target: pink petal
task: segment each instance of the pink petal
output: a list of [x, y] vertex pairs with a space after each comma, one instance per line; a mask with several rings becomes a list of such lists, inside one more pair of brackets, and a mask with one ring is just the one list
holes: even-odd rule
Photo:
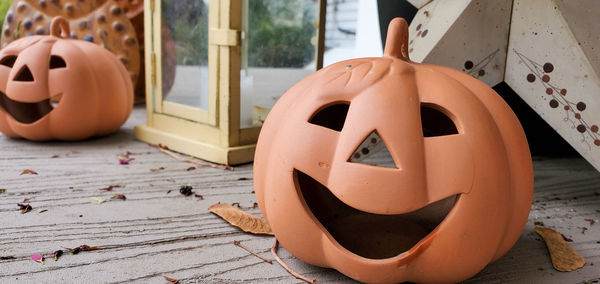
[[36, 261], [37, 262], [43, 263], [44, 257], [43, 255], [35, 254], [30, 256], [32, 260]]

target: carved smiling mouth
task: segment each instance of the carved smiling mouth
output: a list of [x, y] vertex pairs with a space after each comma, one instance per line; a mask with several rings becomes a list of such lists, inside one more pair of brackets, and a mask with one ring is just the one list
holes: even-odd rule
[[411, 249], [433, 231], [445, 218], [454, 206], [458, 195], [454, 195], [409, 213], [393, 215], [385, 215], [369, 213], [352, 208], [339, 199], [326, 187], [308, 175], [296, 170], [294, 174], [298, 192], [311, 212], [330, 235], [343, 247], [349, 251], [360, 256], [371, 259], [383, 259], [397, 256]]
[[39, 102], [33, 103], [28, 103], [16, 101], [11, 99], [4, 93], [0, 91], [0, 106], [17, 121], [26, 124], [31, 124], [39, 120], [51, 112], [54, 108], [50, 98]]

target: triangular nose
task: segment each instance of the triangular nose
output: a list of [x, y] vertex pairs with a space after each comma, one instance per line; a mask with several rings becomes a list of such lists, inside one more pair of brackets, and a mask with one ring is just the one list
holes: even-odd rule
[[14, 78], [13, 81], [29, 82], [33, 82], [34, 80], [33, 74], [31, 72], [27, 65], [24, 65]]
[[376, 131], [372, 131], [366, 138], [357, 148], [349, 159], [350, 162], [359, 163], [382, 167], [391, 168], [400, 168], [391, 155], [387, 147], [384, 142]]

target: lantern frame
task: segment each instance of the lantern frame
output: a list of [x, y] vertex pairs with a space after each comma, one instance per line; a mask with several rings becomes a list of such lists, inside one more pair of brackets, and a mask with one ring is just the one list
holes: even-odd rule
[[[162, 65], [159, 60], [162, 56], [162, 45], [161, 30], [162, 26], [161, 9], [161, 1], [152, 0], [144, 2], [145, 64], [150, 67], [145, 69], [147, 124], [135, 126], [135, 137], [142, 141], [153, 144], [162, 144], [173, 150], [191, 155], [212, 162], [231, 165], [249, 162], [253, 160], [256, 143], [260, 130], [260, 125], [242, 129], [240, 121], [241, 102], [240, 75], [243, 49], [242, 45], [243, 13], [248, 13], [243, 7], [248, 5], [248, 0], [210, 0], [208, 16], [208, 109], [202, 109], [174, 102], [163, 100], [162, 87]], [[318, 23], [316, 31], [316, 53], [315, 57], [316, 69], [321, 69], [323, 55], [326, 0], [318, 0]]]

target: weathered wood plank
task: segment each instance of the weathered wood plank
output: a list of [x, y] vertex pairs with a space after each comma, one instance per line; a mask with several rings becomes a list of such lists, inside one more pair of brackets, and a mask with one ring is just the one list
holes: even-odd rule
[[[194, 165], [180, 162], [133, 138], [133, 126], [144, 122], [144, 108], [136, 107], [132, 116], [123, 129], [111, 136], [81, 142], [67, 143], [63, 142], [37, 143], [0, 137], [0, 188], [6, 188], [6, 192], [0, 194], [0, 256], [14, 256], [16, 259], [0, 260], [0, 282], [113, 282], [164, 283], [163, 275], [180, 279], [184, 282], [299, 282], [276, 264], [267, 264], [232, 243], [236, 239], [268, 259], [273, 238], [246, 234], [208, 212], [207, 208], [216, 202], [239, 203], [251, 213], [260, 214], [254, 205], [252, 165], [239, 166], [233, 172], [209, 168], [186, 169]], [[538, 159], [534, 161], [536, 177], [536, 192], [528, 224], [517, 244], [508, 254], [467, 282], [476, 283], [520, 282], [541, 283], [574, 283], [600, 278], [600, 223], [592, 225], [584, 219], [599, 220], [600, 214], [600, 175], [582, 159]], [[555, 228], [573, 240], [571, 244], [587, 261], [586, 267], [573, 272], [563, 273], [553, 270], [544, 244], [533, 231], [534, 221], [542, 221], [546, 226]], [[279, 256], [298, 272], [326, 283], [353, 282], [334, 270], [308, 265], [290, 255], [281, 247]], [[43, 265], [30, 260], [29, 255], [36, 253], [50, 253], [58, 249], [72, 248], [84, 244], [102, 247], [100, 251], [82, 252], [76, 255], [67, 254], [57, 261], [48, 258]], [[191, 185], [204, 199], [181, 196], [178, 191], [180, 185]], [[31, 197], [32, 212], [21, 214], [15, 204]], [[118, 165], [118, 155], [129, 151], [134, 153], [130, 165]], [[91, 203], [91, 198], [100, 196], [108, 201], [99, 205]], [[113, 194], [126, 194], [127, 200], [109, 200]], [[26, 168], [37, 171], [39, 175], [19, 175]], [[122, 185], [109, 192], [98, 190], [110, 185]], [[161, 167], [165, 169], [152, 172]]]

